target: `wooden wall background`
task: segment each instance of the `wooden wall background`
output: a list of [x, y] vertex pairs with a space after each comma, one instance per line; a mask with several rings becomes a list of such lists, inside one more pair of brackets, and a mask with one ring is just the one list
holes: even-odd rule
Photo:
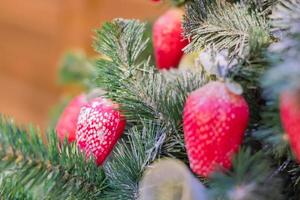
[[1, 93], [0, 104], [0, 112], [12, 116], [20, 123], [33, 123], [45, 128], [48, 121], [48, 113], [50, 108], [57, 103], [61, 95], [65, 91], [57, 85], [57, 64], [64, 51], [73, 48], [81, 48], [92, 54], [91, 44], [92, 40], [92, 29], [98, 27], [105, 21], [110, 20], [116, 17], [148, 19], [153, 19], [167, 8], [167, 5], [161, 4], [154, 4], [147, 0], [25, 0], [0, 0], [0, 89]]

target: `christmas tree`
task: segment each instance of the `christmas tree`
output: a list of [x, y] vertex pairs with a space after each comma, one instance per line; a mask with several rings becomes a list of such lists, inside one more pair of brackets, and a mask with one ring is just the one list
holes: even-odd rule
[[11, 118], [2, 115], [0, 122], [0, 199], [50, 199], [169, 200], [275, 200], [283, 199], [300, 200], [300, 65], [300, 0], [172, 0], [173, 6], [151, 26], [138, 20], [118, 19], [106, 23], [95, 32], [93, 47], [100, 57], [87, 58], [84, 54], [67, 54], [62, 64], [61, 79], [64, 83], [75, 82], [84, 86], [85, 92], [70, 101], [54, 121], [44, 141], [38, 128], [31, 126], [17, 126]]

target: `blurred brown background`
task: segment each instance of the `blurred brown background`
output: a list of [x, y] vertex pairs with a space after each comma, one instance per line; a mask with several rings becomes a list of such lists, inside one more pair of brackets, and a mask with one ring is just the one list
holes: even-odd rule
[[93, 29], [100, 26], [105, 21], [110, 20], [116, 17], [133, 18], [152, 20], [158, 15], [164, 11], [168, 6], [164, 4], [155, 4], [148, 0], [25, 0], [0, 0], [0, 88], [1, 92], [0, 105], [0, 112], [12, 116], [20, 123], [27, 123], [31, 122], [44, 128], [47, 126], [49, 109], [55, 105], [59, 100], [60, 96], [67, 91], [57, 84], [58, 61], [65, 50], [82, 48], [90, 54], [95, 54], [91, 48]]

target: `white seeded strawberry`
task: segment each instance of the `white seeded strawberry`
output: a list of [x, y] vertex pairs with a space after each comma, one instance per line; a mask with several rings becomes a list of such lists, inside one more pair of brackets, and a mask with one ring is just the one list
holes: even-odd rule
[[184, 122], [184, 132], [185, 142], [191, 169], [197, 174], [206, 177], [210, 175], [217, 167], [221, 167], [227, 169], [231, 167], [231, 160], [232, 156], [239, 148], [241, 143], [248, 123], [249, 111], [247, 103], [243, 97], [232, 92], [231, 92], [223, 82], [211, 82], [191, 93], [188, 97], [185, 104], [183, 120]]
[[169, 10], [164, 14], [157, 19], [153, 26], [153, 42], [156, 64], [158, 69], [164, 69], [177, 68], [183, 53], [182, 49], [188, 44], [187, 40], [184, 40], [182, 36], [182, 29], [181, 22], [184, 12], [178, 8], [174, 8]]
[[110, 153], [125, 129], [125, 125], [126, 123], [124, 118], [121, 114], [118, 109], [118, 105], [111, 102], [111, 101], [104, 98], [98, 97], [99, 98], [92, 99], [89, 103], [82, 107], [78, 120], [76, 133], [77, 139], [77, 143], [80, 149], [86, 152], [86, 154], [88, 157], [92, 155], [96, 161], [97, 165], [102, 165]]

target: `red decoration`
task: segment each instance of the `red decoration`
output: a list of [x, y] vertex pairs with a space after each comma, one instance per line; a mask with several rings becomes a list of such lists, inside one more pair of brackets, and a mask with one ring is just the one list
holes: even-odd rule
[[173, 8], [168, 11], [157, 19], [153, 26], [153, 41], [156, 64], [159, 69], [168, 69], [177, 67], [183, 54], [182, 50], [187, 44], [187, 40], [183, 39], [182, 34], [182, 29], [181, 22], [183, 15], [183, 11], [177, 8]]
[[93, 155], [97, 164], [98, 165], [102, 165], [112, 150], [115, 145], [122, 134], [124, 130], [126, 122], [124, 118], [118, 110], [118, 105], [113, 103], [109, 100], [100, 97], [92, 100], [89, 103], [82, 107], [78, 120], [76, 135], [79, 148], [86, 152], [87, 156]]
[[69, 103], [64, 110], [59, 119], [56, 126], [56, 130], [58, 137], [59, 138], [62, 143], [66, 137], [69, 143], [75, 141], [76, 137], [76, 130], [77, 120], [82, 106], [87, 103], [87, 100], [85, 95], [79, 95], [69, 102]]
[[300, 161], [300, 140], [299, 142], [300, 134], [300, 92], [294, 91], [289, 91], [282, 93], [280, 99], [280, 111], [281, 119], [284, 129], [286, 132], [294, 154], [298, 161], [299, 163]]
[[191, 93], [188, 97], [185, 104], [183, 120], [184, 122], [184, 132], [185, 142], [191, 169], [197, 174], [206, 177], [210, 175], [216, 168], [220, 167], [228, 169], [232, 166], [231, 159], [234, 153], [238, 151], [241, 143], [248, 123], [249, 115], [249, 109], [247, 103], [243, 97], [232, 92], [231, 92], [223, 82], [211, 82]]

